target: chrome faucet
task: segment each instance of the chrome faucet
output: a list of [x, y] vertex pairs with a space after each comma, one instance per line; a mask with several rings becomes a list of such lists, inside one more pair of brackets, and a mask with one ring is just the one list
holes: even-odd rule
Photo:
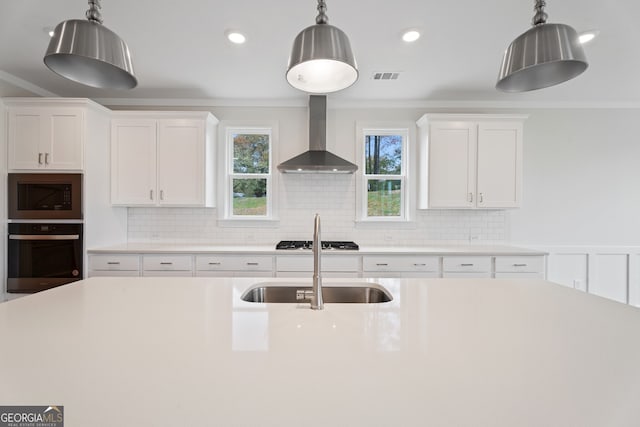
[[320, 218], [319, 214], [316, 213], [314, 221], [313, 248], [312, 246], [314, 266], [311, 301], [311, 309], [318, 310], [322, 310], [323, 308], [322, 280], [321, 275], [321, 235]]
[[320, 223], [320, 215], [316, 213], [314, 221], [314, 229], [312, 249], [313, 254], [314, 266], [312, 288], [311, 290], [300, 289], [296, 291], [296, 301], [310, 300], [311, 309], [316, 310], [321, 310], [324, 308], [322, 288], [321, 267], [321, 253], [322, 249]]

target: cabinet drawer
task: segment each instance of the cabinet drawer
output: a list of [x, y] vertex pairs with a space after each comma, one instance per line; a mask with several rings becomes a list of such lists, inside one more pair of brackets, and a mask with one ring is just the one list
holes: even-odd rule
[[491, 257], [485, 256], [445, 256], [443, 259], [443, 271], [448, 272], [491, 272]]
[[192, 255], [143, 255], [143, 269], [146, 271], [192, 271]]
[[125, 254], [118, 254], [110, 255], [104, 254], [106, 255], [89, 255], [89, 270], [102, 271], [138, 271], [140, 267], [140, 259], [139, 255]]
[[411, 272], [415, 271], [420, 272], [439, 272], [439, 256], [397, 256], [378, 255], [374, 256], [363, 256], [363, 271], [376, 271]]
[[[353, 255], [331, 255], [329, 256], [323, 255], [321, 261], [321, 270], [324, 272], [359, 272], [359, 256]], [[313, 259], [312, 255], [285, 255], [276, 257], [277, 271], [282, 272], [313, 272]]]
[[273, 256], [239, 256], [217, 255], [200, 255], [196, 257], [196, 269], [199, 271], [272, 271], [273, 267]]
[[544, 272], [544, 257], [540, 256], [495, 256], [495, 272]]

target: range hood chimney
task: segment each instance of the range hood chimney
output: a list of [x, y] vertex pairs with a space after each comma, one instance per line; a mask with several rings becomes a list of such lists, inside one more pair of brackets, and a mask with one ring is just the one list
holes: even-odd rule
[[281, 172], [288, 173], [354, 173], [358, 168], [356, 165], [331, 153], [326, 150], [326, 95], [310, 95], [309, 100], [309, 150], [278, 165], [277, 167]]

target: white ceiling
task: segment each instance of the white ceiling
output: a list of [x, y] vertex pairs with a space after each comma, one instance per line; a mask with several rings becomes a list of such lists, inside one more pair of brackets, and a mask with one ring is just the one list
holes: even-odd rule
[[[349, 34], [361, 76], [354, 86], [330, 96], [341, 101], [467, 101], [608, 104], [640, 104], [640, 26], [636, 23], [640, 13], [640, 2], [632, 0], [547, 0], [548, 21], [569, 24], [579, 32], [594, 28], [600, 29], [600, 36], [585, 47], [590, 66], [583, 75], [559, 86], [522, 94], [501, 94], [494, 87], [502, 52], [516, 36], [528, 29], [533, 13], [533, 0], [461, 0], [455, 1], [413, 0], [327, 0], [329, 22]], [[87, 4], [84, 0], [3, 0], [0, 6], [0, 80], [10, 80], [10, 87], [42, 88], [41, 94], [104, 99], [119, 98], [237, 102], [253, 100], [305, 100], [306, 95], [290, 87], [284, 77], [289, 51], [296, 33], [315, 22], [316, 0], [180, 0], [102, 0], [103, 23], [122, 37], [131, 49], [139, 86], [131, 91], [102, 90], [90, 88], [65, 80], [47, 69], [42, 60], [49, 39], [42, 28], [51, 27], [66, 19], [83, 19]], [[232, 45], [223, 37], [226, 29], [241, 29], [249, 38], [245, 45]], [[416, 42], [408, 45], [400, 40], [402, 29], [420, 27], [423, 36]], [[397, 81], [373, 81], [370, 76], [377, 71], [401, 71]]]

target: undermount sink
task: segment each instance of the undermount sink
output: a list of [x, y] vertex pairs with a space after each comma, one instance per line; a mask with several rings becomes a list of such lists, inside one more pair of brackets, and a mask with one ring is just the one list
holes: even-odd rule
[[[341, 284], [333, 283], [322, 286], [324, 303], [378, 303], [389, 302], [393, 300], [392, 296], [385, 288], [378, 284], [367, 282], [360, 283], [345, 283]], [[258, 283], [246, 290], [240, 298], [244, 301], [258, 303], [302, 303], [309, 301], [301, 297], [301, 294], [312, 289], [308, 283], [277, 282], [265, 282]]]

